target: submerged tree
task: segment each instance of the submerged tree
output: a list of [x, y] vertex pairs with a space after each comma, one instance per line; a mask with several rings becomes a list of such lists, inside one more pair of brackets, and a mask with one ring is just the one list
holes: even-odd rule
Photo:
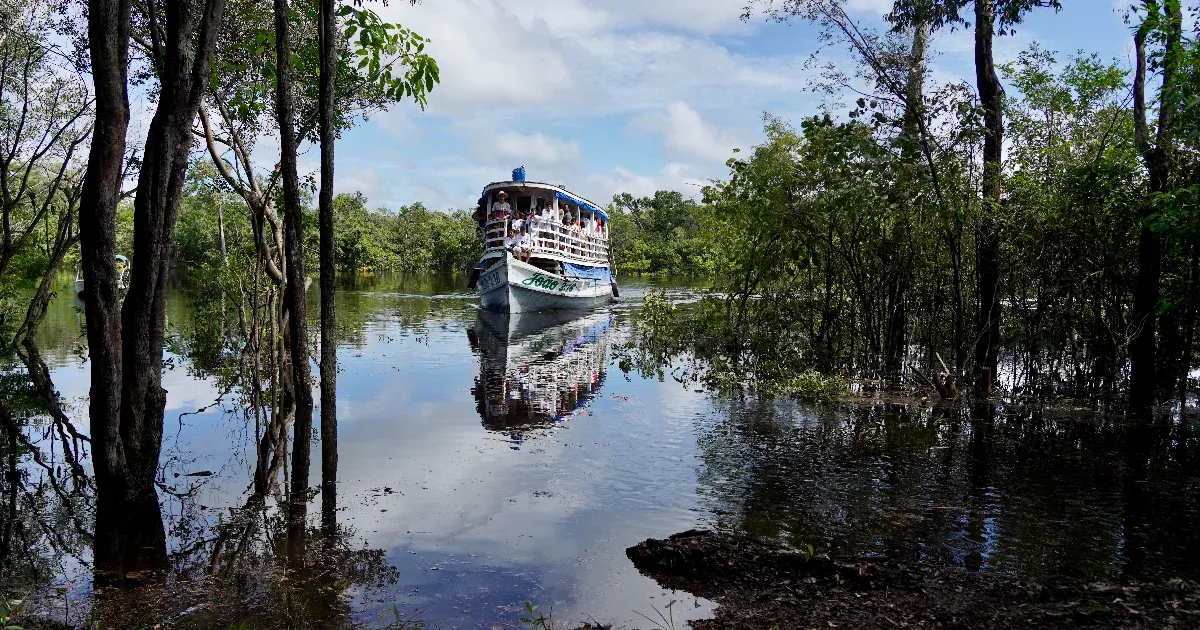
[[[681, 334], [681, 343], [665, 345], [751, 383], [773, 373], [787, 375], [810, 369], [853, 377], [915, 375], [937, 386], [942, 397], [958, 394], [949, 381], [970, 372], [979, 376], [971, 393], [985, 396], [994, 376], [1013, 394], [1113, 395], [1128, 383], [1135, 399], [1147, 365], [1170, 375], [1160, 386], [1186, 382], [1199, 302], [1190, 291], [1200, 284], [1194, 189], [1195, 162], [1183, 148], [1196, 140], [1176, 131], [1174, 117], [1194, 110], [1194, 42], [1183, 39], [1171, 16], [1180, 3], [1146, 3], [1139, 38], [1162, 51], [1143, 55], [1169, 79], [1160, 93], [1160, 132], [1152, 139], [1144, 123], [1144, 69], [1135, 75], [1132, 109], [1126, 72], [1089, 56], [1071, 58], [1060, 69], [1053, 53], [1034, 46], [1013, 63], [996, 68], [991, 40], [1012, 30], [1033, 8], [1059, 8], [1053, 0], [901, 0], [893, 4], [891, 33], [879, 33], [853, 20], [842, 0], [796, 0], [757, 3], [773, 19], [805, 18], [821, 26], [821, 43], [846, 47], [859, 63], [856, 68], [827, 64], [818, 87], [834, 99], [849, 92], [863, 95], [847, 113], [848, 123], [809, 118], [795, 130], [781, 120], [768, 120], [767, 142], [753, 149], [750, 158], [731, 160], [729, 179], [706, 190], [706, 202], [721, 228], [708, 237], [717, 244], [719, 311], [709, 301], [663, 313], [667, 329]], [[924, 57], [931, 30], [974, 26], [976, 82], [928, 84]], [[1171, 350], [1138, 360], [1156, 321]], [[1158, 259], [1171, 261], [1162, 280], [1144, 281]], [[1148, 301], [1149, 288], [1161, 284], [1165, 294]], [[1018, 89], [1005, 95], [1001, 76]], [[936, 384], [924, 371], [943, 372]], [[1135, 265], [1149, 251], [1160, 252]]]
[[97, 498], [95, 558], [98, 570], [117, 574], [165, 567], [165, 542], [155, 485], [162, 437], [165, 390], [161, 389], [167, 276], [171, 262], [173, 237], [191, 144], [191, 128], [206, 82], [225, 0], [207, 0], [202, 4], [148, 2], [139, 16], [151, 44], [150, 68], [158, 80], [158, 104], [147, 135], [134, 203], [134, 262], [129, 291], [123, 303], [118, 300], [118, 275], [115, 263], [116, 212], [124, 170], [124, 149], [129, 118], [128, 81], [132, 9], [130, 0], [92, 0], [88, 7], [88, 37], [96, 101], [95, 133], [83, 188], [80, 214], [82, 266], [86, 289], [85, 305], [91, 369], [90, 411]]
[[[1174, 179], [1179, 170], [1176, 162], [1175, 117], [1180, 101], [1181, 65], [1183, 58], [1181, 0], [1144, 0], [1142, 18], [1134, 34], [1136, 63], [1133, 84], [1133, 118], [1136, 142], [1147, 172], [1146, 193], [1141, 212], [1142, 219], [1138, 239], [1138, 273], [1134, 300], [1130, 315], [1133, 334], [1130, 349], [1130, 381], [1129, 404], [1131, 411], [1142, 414], [1154, 403], [1157, 385], [1157, 327], [1162, 269], [1162, 238], [1154, 220], [1162, 211], [1157, 206], [1162, 196], [1178, 185]], [[1155, 66], [1160, 72], [1162, 82], [1159, 90], [1158, 113], [1153, 139], [1147, 121], [1146, 85], [1148, 43], [1160, 46], [1153, 56]]]

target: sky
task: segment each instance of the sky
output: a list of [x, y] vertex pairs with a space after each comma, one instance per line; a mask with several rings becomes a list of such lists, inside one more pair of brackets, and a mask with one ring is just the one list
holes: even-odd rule
[[[392, 0], [387, 6], [373, 5], [386, 21], [399, 23], [431, 40], [426, 50], [439, 62], [441, 80], [423, 112], [413, 103], [396, 104], [345, 133], [336, 148], [336, 192], [363, 192], [372, 208], [393, 208], [419, 201], [434, 209], [470, 208], [486, 183], [509, 179], [512, 168], [525, 165], [530, 180], [557, 183], [604, 205], [620, 191], [642, 196], [666, 188], [694, 198], [708, 179], [725, 177], [732, 150], [761, 143], [764, 112], [795, 121], [819, 112], [824, 96], [812, 90], [819, 71], [806, 62], [817, 51], [826, 61], [849, 62], [843, 50], [818, 50], [817, 27], [800, 20], [778, 25], [757, 14], [744, 23], [739, 17], [748, 0], [426, 0], [414, 6], [403, 0]], [[1037, 10], [1011, 35], [996, 40], [997, 61], [1009, 61], [1035, 41], [1064, 60], [1081, 49], [1130, 68], [1132, 59], [1131, 31], [1122, 18], [1128, 0], [1062, 0], [1063, 11]], [[930, 70], [933, 79], [975, 82], [970, 31], [935, 33]], [[866, 26], [880, 28], [892, 0], [846, 0], [853, 16]], [[316, 171], [318, 154], [311, 148], [301, 158], [301, 170]]]

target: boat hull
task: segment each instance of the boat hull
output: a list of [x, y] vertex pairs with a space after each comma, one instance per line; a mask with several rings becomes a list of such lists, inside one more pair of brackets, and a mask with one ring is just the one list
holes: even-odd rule
[[586, 309], [613, 302], [612, 284], [593, 282], [581, 279], [570, 279], [544, 271], [507, 255], [505, 259], [481, 273], [476, 285], [482, 309], [494, 312], [511, 313]]

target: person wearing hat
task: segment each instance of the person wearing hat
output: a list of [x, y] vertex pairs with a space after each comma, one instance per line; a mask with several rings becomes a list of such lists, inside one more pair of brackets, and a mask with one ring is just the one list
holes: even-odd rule
[[490, 214], [491, 218], [496, 219], [507, 219], [511, 213], [511, 207], [507, 200], [507, 193], [501, 190], [497, 195], [497, 201], [493, 202]]

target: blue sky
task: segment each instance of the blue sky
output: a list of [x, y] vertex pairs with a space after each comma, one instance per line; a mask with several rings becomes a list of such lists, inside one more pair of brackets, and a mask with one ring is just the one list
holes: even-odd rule
[[[748, 147], [760, 141], [764, 111], [793, 120], [818, 112], [823, 98], [811, 90], [817, 72], [805, 63], [818, 47], [815, 27], [802, 21], [775, 25], [757, 15], [746, 24], [738, 19], [746, 0], [427, 0], [415, 6], [396, 0], [378, 9], [388, 21], [398, 22], [433, 40], [428, 49], [440, 64], [441, 80], [424, 112], [410, 104], [396, 105], [346, 133], [337, 148], [337, 191], [363, 191], [373, 207], [395, 207], [418, 200], [435, 209], [470, 206], [485, 183], [506, 179], [512, 168], [524, 164], [532, 180], [556, 182], [604, 204], [618, 191], [644, 195], [664, 187], [697, 196], [701, 182], [726, 174], [725, 162], [734, 147]], [[1063, 11], [1038, 10], [1014, 34], [997, 40], [998, 60], [1010, 60], [1035, 41], [1064, 58], [1081, 49], [1129, 67], [1131, 60], [1130, 30], [1122, 21], [1123, 0], [1062, 0]], [[931, 72], [934, 81], [974, 80], [971, 33], [959, 31], [935, 34]], [[891, 0], [847, 0], [847, 6], [864, 25], [880, 27]], [[301, 170], [315, 170], [317, 157], [312, 150], [302, 157]], [[846, 59], [844, 51], [831, 49], [820, 53], [830, 60]]]

